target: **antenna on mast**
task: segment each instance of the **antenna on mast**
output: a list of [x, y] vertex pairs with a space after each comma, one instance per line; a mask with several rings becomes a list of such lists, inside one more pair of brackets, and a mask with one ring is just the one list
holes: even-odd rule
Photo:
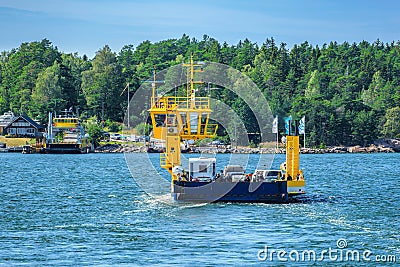
[[[188, 77], [189, 79], [187, 97], [190, 98], [191, 104], [190, 102], [190, 107], [193, 108], [195, 107], [195, 97], [196, 99], [195, 91], [195, 87], [194, 89], [195, 84], [202, 84], [205, 82], [201, 81], [194, 81], [194, 76], [195, 72], [203, 72], [203, 68], [204, 63], [202, 64], [194, 64], [193, 57], [193, 53], [190, 57], [190, 63], [188, 64], [183, 64], [184, 67], [189, 67], [190, 76], [189, 74]], [[201, 67], [199, 70], [198, 67]]]

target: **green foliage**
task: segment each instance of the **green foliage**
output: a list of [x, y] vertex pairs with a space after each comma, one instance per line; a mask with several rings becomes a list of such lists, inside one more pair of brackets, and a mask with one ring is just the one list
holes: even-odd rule
[[106, 121], [104, 126], [107, 127], [108, 131], [113, 132], [118, 132], [122, 130], [122, 125], [114, 121], [108, 120]]
[[39, 118], [42, 122], [46, 122], [46, 116], [42, 116], [45, 114], [58, 104], [58, 107], [65, 108], [65, 101], [62, 94], [62, 88], [60, 84], [60, 65], [55, 61], [53, 65], [42, 70], [39, 74], [36, 80], [36, 83], [31, 96], [31, 105], [30, 109], [32, 114]]
[[211, 138], [206, 138], [204, 139], [196, 140], [194, 144], [198, 147], [202, 147], [206, 146], [211, 142], [214, 140]]
[[[116, 130], [117, 126], [111, 121], [122, 122], [127, 105], [127, 93], [120, 95], [125, 85], [129, 82], [133, 94], [142, 81], [150, 78], [154, 66], [158, 71], [186, 61], [192, 54], [196, 61], [212, 61], [229, 65], [243, 72], [256, 83], [267, 99], [272, 112], [282, 118], [291, 114], [296, 117], [306, 116], [307, 145], [317, 147], [321, 145], [366, 145], [381, 137], [399, 137], [400, 73], [400, 42], [383, 44], [378, 40], [372, 43], [364, 41], [357, 44], [331, 42], [320, 47], [311, 45], [307, 42], [296, 44], [289, 50], [285, 43], [277, 44], [274, 38], [267, 38], [261, 47], [247, 39], [234, 45], [219, 42], [206, 34], [199, 41], [184, 34], [181, 38], [164, 40], [156, 43], [145, 41], [136, 46], [126, 45], [117, 54], [106, 45], [98, 51], [93, 59], [88, 60], [86, 56], [80, 57], [76, 54], [62, 54], [46, 39], [34, 42], [21, 44], [18, 48], [0, 53], [0, 113], [10, 110], [17, 114], [24, 113], [45, 122], [49, 111], [57, 112], [72, 107], [83, 116], [106, 121], [107, 127]], [[258, 132], [259, 128], [250, 107], [228, 89], [212, 91], [213, 97], [232, 107], [241, 119], [249, 132]], [[138, 126], [140, 134], [148, 134], [148, 126], [144, 124]], [[176, 79], [175, 74], [168, 74], [165, 79]], [[131, 118], [140, 117], [146, 114], [131, 114]], [[279, 132], [284, 132], [284, 125], [281, 120]], [[223, 126], [218, 134], [224, 135]], [[178, 88], [178, 93], [182, 93], [182, 88]], [[258, 143], [257, 137], [252, 142]]]
[[2, 59], [1, 68], [1, 78], [0, 93], [1, 97], [0, 102], [1, 111], [12, 110], [15, 114], [24, 113], [30, 113], [31, 103], [31, 96], [34, 90], [38, 76], [42, 71], [44, 69], [53, 65], [55, 60], [60, 60], [60, 53], [51, 44], [51, 42], [46, 39], [44, 39], [40, 42], [23, 43], [18, 49], [15, 49], [10, 52]]
[[124, 87], [123, 83], [121, 66], [118, 64], [116, 56], [107, 45], [103, 49], [98, 51], [92, 63], [92, 67], [88, 70], [82, 72], [82, 90], [86, 100], [88, 107], [92, 112], [92, 114], [102, 119], [120, 120], [123, 114], [123, 109], [121, 104], [123, 99], [120, 94]]
[[100, 143], [100, 142], [103, 138], [103, 131], [101, 127], [99, 125], [95, 124], [88, 124], [87, 127], [87, 131], [89, 135], [89, 140], [96, 148]]
[[229, 136], [227, 135], [219, 137], [212, 138], [214, 139], [212, 140], [219, 140], [223, 142], [225, 144], [229, 144], [231, 143], [230, 140]]
[[249, 147], [252, 148], [256, 148], [257, 146], [253, 141], [252, 139], [249, 144]]
[[386, 111], [385, 117], [386, 121], [383, 127], [383, 133], [385, 137], [394, 138], [400, 138], [400, 107], [396, 107]]
[[146, 123], [142, 122], [137, 125], [135, 129], [136, 129], [136, 133], [139, 135], [144, 135], [148, 136], [152, 128], [152, 126]]

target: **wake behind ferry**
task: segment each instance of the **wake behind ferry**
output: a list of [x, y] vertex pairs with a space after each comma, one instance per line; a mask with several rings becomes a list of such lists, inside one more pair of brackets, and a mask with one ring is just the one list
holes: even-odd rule
[[246, 173], [243, 167], [239, 165], [226, 165], [222, 173], [216, 173], [216, 157], [206, 157], [190, 158], [188, 167], [181, 166], [181, 142], [209, 138], [215, 136], [218, 125], [209, 123], [210, 114], [212, 111], [210, 107], [210, 97], [196, 97], [195, 84], [203, 83], [194, 81], [194, 73], [202, 71], [199, 64], [195, 64], [191, 56], [190, 63], [182, 65], [188, 68], [188, 78], [187, 95], [183, 97], [173, 96], [164, 96], [158, 97], [156, 91], [156, 82], [155, 72], [152, 87], [151, 107], [149, 111], [153, 128], [152, 134], [154, 138], [164, 140], [166, 144], [165, 153], [160, 154], [160, 165], [168, 171], [171, 176], [171, 194], [176, 202], [214, 202], [283, 203], [288, 202], [289, 198], [296, 195], [305, 194], [305, 180], [302, 171], [299, 167], [299, 135], [286, 135], [286, 162], [282, 163], [279, 170], [256, 169], [254, 173]]

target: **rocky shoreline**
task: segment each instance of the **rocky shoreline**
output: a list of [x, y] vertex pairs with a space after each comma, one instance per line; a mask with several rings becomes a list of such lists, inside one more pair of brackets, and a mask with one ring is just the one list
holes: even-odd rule
[[[391, 153], [400, 152], [400, 140], [394, 139], [381, 139], [376, 141], [368, 147], [354, 146], [344, 147], [346, 146], [339, 146], [323, 148], [301, 148], [301, 154], [314, 154], [337, 153]], [[284, 154], [286, 149], [282, 148], [277, 149], [273, 148], [257, 148], [243, 147], [233, 148], [230, 146], [221, 146], [217, 147], [195, 147], [186, 153], [224, 153], [231, 154], [229, 153], [244, 154], [274, 154], [272, 153]], [[96, 148], [95, 153], [140, 153], [147, 152], [147, 146], [134, 146], [126, 144], [109, 144]]]

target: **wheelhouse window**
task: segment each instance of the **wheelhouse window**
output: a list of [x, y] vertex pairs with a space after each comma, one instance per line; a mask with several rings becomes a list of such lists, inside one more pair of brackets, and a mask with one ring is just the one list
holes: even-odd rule
[[154, 118], [156, 123], [156, 127], [160, 127], [160, 126], [164, 127], [165, 125], [165, 121], [166, 115], [164, 114], [155, 114]]
[[202, 173], [207, 173], [207, 165], [199, 165], [199, 172]]

